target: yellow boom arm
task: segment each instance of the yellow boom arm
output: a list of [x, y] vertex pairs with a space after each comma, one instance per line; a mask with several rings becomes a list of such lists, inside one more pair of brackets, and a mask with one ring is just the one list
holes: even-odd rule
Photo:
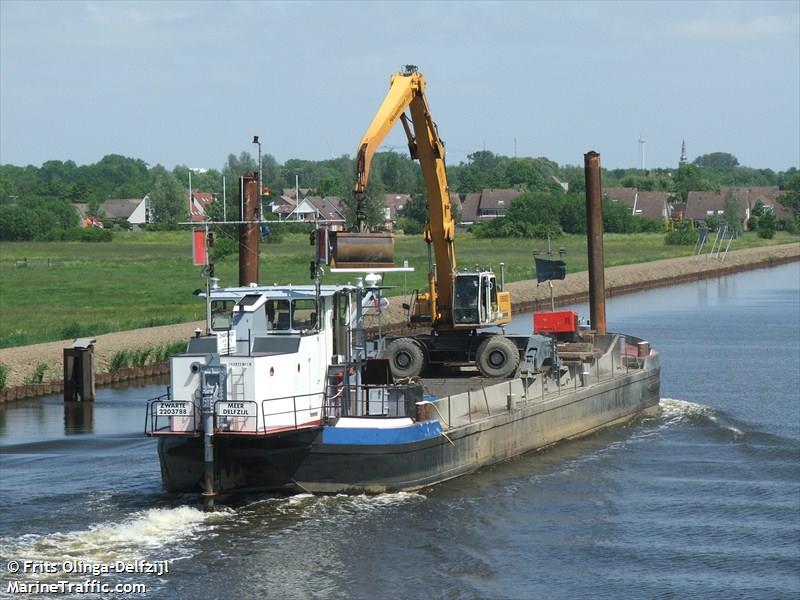
[[[425, 79], [413, 66], [406, 66], [405, 70], [392, 76], [388, 93], [359, 144], [356, 160], [356, 179], [354, 190], [356, 195], [365, 194], [372, 157], [382, 141], [400, 118], [408, 139], [411, 158], [419, 160], [427, 191], [429, 221], [424, 228], [425, 241], [432, 246], [436, 268], [429, 271], [429, 293], [421, 295], [418, 301], [423, 304], [428, 303], [429, 314], [433, 327], [452, 324], [451, 307], [456, 268], [454, 240], [455, 228], [446, 176], [444, 143], [439, 137], [436, 125], [432, 119], [425, 93]], [[411, 114], [411, 127], [405, 111], [408, 107]]]

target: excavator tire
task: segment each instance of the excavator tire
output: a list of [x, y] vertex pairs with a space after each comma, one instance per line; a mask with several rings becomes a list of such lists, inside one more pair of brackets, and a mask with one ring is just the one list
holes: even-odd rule
[[499, 335], [492, 335], [484, 340], [479, 346], [476, 353], [476, 362], [479, 369], [484, 376], [496, 378], [504, 378], [511, 377], [516, 371], [519, 366], [520, 359], [519, 352], [515, 344], [505, 336]]
[[392, 373], [395, 378], [403, 378], [419, 376], [426, 366], [426, 358], [423, 350], [420, 344], [412, 338], [397, 338], [389, 344], [385, 350], [384, 355], [389, 361]]

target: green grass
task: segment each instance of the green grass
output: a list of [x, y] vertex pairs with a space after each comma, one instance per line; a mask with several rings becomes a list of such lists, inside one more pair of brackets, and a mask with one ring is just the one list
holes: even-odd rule
[[[6, 347], [85, 336], [149, 326], [204, 319], [204, 304], [191, 293], [205, 285], [199, 268], [192, 265], [190, 232], [159, 232], [115, 233], [114, 241], [109, 243], [51, 242], [0, 242], [0, 347]], [[476, 263], [499, 271], [499, 262], [506, 262], [506, 281], [534, 278], [532, 250], [546, 250], [546, 241], [515, 239], [477, 239], [462, 233], [456, 241], [459, 268], [473, 267]], [[306, 234], [289, 234], [282, 244], [261, 244], [260, 279], [263, 284], [309, 283], [308, 264], [313, 254]], [[608, 235], [604, 243], [607, 266], [643, 262], [691, 254], [692, 247], [665, 246], [662, 234]], [[401, 236], [396, 239], [395, 263], [401, 265], [405, 259], [417, 271], [405, 275], [392, 273], [386, 276], [383, 283], [394, 287], [388, 294], [396, 295], [426, 286], [427, 250], [421, 236]], [[581, 271], [587, 268], [585, 236], [566, 236], [552, 242], [556, 253], [563, 245], [569, 272]], [[787, 243], [799, 238], [779, 232], [773, 240], [763, 240], [750, 233], [733, 243], [732, 249]], [[238, 278], [237, 258], [234, 254], [216, 265], [216, 274], [224, 285], [236, 285]], [[355, 275], [325, 275], [324, 282], [341, 283], [354, 280]], [[28, 259], [28, 267], [14, 266], [24, 258]]]

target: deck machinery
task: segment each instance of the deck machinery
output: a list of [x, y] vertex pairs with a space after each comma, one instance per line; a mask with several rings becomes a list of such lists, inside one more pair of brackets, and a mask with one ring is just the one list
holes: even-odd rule
[[[363, 203], [374, 153], [393, 126], [400, 120], [407, 137], [410, 156], [419, 161], [426, 187], [429, 219], [424, 229], [424, 238], [428, 245], [429, 270], [427, 291], [415, 290], [408, 306], [408, 326], [429, 328], [429, 332], [387, 339], [385, 354], [395, 378], [420, 375], [428, 365], [476, 365], [484, 375], [491, 377], [509, 377], [517, 371], [520, 360], [528, 345], [528, 336], [505, 335], [495, 327], [511, 322], [511, 296], [500, 288], [494, 271], [481, 269], [457, 270], [455, 245], [455, 227], [445, 166], [445, 145], [432, 118], [425, 92], [425, 79], [415, 65], [408, 65], [391, 77], [389, 91], [359, 144], [356, 159], [355, 197], [359, 200], [355, 232], [334, 234], [333, 265], [340, 265], [344, 256], [348, 265], [365, 264], [376, 257], [386, 258], [393, 243], [391, 236], [366, 233]], [[363, 252], [363, 262], [356, 257]]]

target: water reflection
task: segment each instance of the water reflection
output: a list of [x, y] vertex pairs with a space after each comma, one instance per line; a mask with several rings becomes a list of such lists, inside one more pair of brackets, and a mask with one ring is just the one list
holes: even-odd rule
[[698, 307], [708, 307], [708, 280], [702, 280], [697, 283], [698, 297]]
[[64, 434], [68, 435], [85, 434], [94, 432], [94, 402], [82, 401], [64, 401]]

